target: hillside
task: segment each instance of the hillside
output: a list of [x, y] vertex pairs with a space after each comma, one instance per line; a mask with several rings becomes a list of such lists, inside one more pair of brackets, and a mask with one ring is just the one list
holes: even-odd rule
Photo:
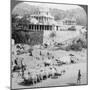
[[[54, 8], [55, 9], [49, 8], [49, 12], [50, 12], [53, 17], [54, 15], [55, 20], [59, 20], [63, 19], [67, 17], [68, 18], [75, 17], [77, 22], [77, 24], [82, 25], [87, 25], [87, 16], [85, 12], [82, 8], [71, 9], [66, 11]], [[19, 4], [13, 9], [12, 14], [17, 14], [23, 16], [28, 14], [29, 15], [37, 13], [36, 14], [38, 13], [40, 9], [39, 10], [40, 7], [39, 6], [35, 6], [24, 3], [21, 3]]]

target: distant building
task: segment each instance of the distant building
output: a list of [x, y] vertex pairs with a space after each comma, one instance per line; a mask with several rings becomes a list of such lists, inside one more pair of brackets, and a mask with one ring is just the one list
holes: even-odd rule
[[57, 26], [58, 24], [57, 29], [57, 30], [64, 31], [69, 30], [67, 29], [73, 27], [71, 26], [76, 26], [77, 25], [76, 20], [75, 18], [65, 18], [61, 20], [57, 20]]
[[76, 19], [74, 18], [66, 18], [60, 21], [64, 24], [62, 25], [76, 25]]

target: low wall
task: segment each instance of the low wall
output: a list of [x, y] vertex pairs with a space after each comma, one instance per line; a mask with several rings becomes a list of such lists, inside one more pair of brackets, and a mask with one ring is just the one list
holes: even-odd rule
[[[80, 35], [79, 31], [54, 31], [56, 35], [54, 39], [54, 41], [58, 42], [62, 42], [66, 40], [74, 38]], [[50, 33], [51, 35], [52, 31], [44, 31], [44, 36], [43, 40], [44, 42], [49, 41], [50, 41], [51, 37], [50, 39]]]

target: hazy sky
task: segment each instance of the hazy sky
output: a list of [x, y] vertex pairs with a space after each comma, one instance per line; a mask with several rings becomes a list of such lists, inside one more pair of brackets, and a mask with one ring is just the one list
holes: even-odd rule
[[[48, 8], [46, 7], [51, 8], [55, 8], [63, 10], [73, 9], [77, 8], [81, 8], [81, 7], [77, 5], [73, 5], [63, 4], [55, 4], [45, 3], [41, 3], [37, 2], [39, 3], [31, 2], [23, 2], [29, 4], [30, 5], [34, 5], [44, 7]], [[28, 1], [30, 0], [20, 0], [22, 1]], [[19, 0], [17, 0], [19, 1], [21, 1]]]

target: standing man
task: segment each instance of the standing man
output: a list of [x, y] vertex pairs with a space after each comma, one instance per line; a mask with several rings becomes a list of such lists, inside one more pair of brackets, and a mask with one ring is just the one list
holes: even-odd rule
[[79, 68], [78, 73], [77, 84], [80, 84], [81, 82], [81, 72]]
[[24, 71], [26, 70], [26, 66], [23, 59], [21, 61], [21, 67], [22, 77], [24, 77]]

